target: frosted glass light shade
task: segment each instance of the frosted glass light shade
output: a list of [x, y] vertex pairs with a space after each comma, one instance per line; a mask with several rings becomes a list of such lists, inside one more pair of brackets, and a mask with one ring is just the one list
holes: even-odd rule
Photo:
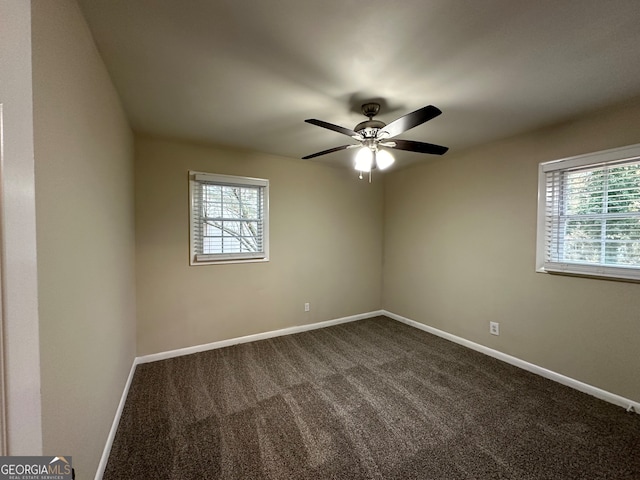
[[367, 147], [363, 147], [358, 150], [355, 159], [355, 170], [363, 172], [367, 172], [371, 171], [373, 159], [373, 152]]
[[386, 150], [378, 150], [376, 154], [376, 161], [377, 167], [383, 170], [391, 166], [395, 161], [394, 157]]

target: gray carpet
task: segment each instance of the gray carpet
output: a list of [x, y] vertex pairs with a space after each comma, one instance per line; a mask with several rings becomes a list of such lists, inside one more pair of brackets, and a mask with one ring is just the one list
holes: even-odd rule
[[517, 480], [640, 479], [640, 416], [406, 325], [381, 317], [142, 365], [136, 370], [103, 479], [399, 479], [459, 480], [512, 479]]

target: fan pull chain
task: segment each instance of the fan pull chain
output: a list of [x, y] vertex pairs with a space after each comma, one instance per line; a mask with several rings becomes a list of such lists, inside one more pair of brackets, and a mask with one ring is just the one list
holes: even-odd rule
[[[373, 172], [369, 171], [369, 183], [372, 183], [372, 173]], [[363, 178], [363, 172], [361, 171], [359, 171], [359, 177], [358, 177], [361, 181]]]

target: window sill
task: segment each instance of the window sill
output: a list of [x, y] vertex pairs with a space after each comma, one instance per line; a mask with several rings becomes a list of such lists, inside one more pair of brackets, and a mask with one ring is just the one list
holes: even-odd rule
[[[585, 269], [581, 270], [572, 266], [573, 268], [555, 268], [551, 269], [543, 267], [536, 269], [537, 273], [549, 274], [554, 275], [587, 278], [632, 283], [640, 283], [640, 272], [634, 270], [632, 274], [629, 274], [629, 272], [619, 273], [599, 271]], [[623, 271], [627, 269], [619, 269]]]
[[198, 261], [191, 258], [190, 264], [191, 266], [214, 265], [234, 264], [255, 263], [264, 263], [269, 262], [269, 257], [263, 258], [240, 258], [232, 259], [210, 260], [202, 260]]

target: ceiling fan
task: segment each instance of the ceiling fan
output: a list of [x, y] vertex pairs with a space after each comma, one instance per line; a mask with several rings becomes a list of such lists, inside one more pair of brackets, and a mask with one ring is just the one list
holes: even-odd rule
[[364, 103], [362, 107], [362, 113], [369, 119], [357, 124], [353, 130], [316, 119], [307, 119], [305, 122], [344, 134], [360, 143], [339, 146], [302, 157], [304, 159], [309, 159], [350, 148], [360, 147], [355, 159], [355, 169], [359, 171], [361, 180], [363, 172], [369, 172], [373, 169], [378, 168], [382, 170], [393, 164], [394, 159], [387, 149], [396, 149], [428, 154], [442, 155], [448, 151], [448, 147], [410, 140], [392, 139], [403, 132], [429, 121], [442, 113], [438, 108], [432, 105], [426, 106], [399, 118], [387, 125], [383, 122], [373, 118], [380, 111], [380, 105], [376, 103]]

